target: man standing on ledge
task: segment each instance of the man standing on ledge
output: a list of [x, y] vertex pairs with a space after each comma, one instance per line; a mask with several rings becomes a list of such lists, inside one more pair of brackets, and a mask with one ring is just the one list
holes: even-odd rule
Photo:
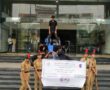
[[53, 15], [52, 14], [51, 19], [49, 22], [49, 32], [48, 30], [49, 36], [48, 35], [49, 42], [51, 42], [51, 38], [53, 34], [54, 36], [58, 41], [57, 32], [57, 21], [53, 19], [56, 17]]

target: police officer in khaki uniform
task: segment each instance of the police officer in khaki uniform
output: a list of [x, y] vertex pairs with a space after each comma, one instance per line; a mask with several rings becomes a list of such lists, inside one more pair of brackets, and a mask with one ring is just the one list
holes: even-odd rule
[[22, 86], [21, 84], [20, 90], [27, 90], [27, 88], [30, 90], [31, 90], [31, 88], [29, 84], [30, 74], [30, 70], [31, 64], [29, 60], [30, 59], [30, 55], [27, 55], [25, 59], [21, 64], [21, 70], [20, 74], [21, 82]]
[[39, 53], [38, 52], [37, 58], [34, 62], [34, 66], [35, 72], [34, 77], [35, 75], [35, 82], [34, 85], [35, 83], [34, 87], [35, 89], [33, 90], [42, 90], [42, 86], [41, 77], [42, 63], [42, 55]]
[[93, 50], [93, 53], [91, 57], [88, 57], [88, 56], [87, 52], [82, 59], [81, 57], [81, 61], [86, 61], [86, 76], [87, 74], [85, 85], [83, 89], [81, 90], [92, 90], [94, 81], [95, 79], [96, 74], [97, 76], [96, 62], [95, 58], [94, 57], [95, 53], [94, 55], [95, 50]]
[[79, 60], [83, 61], [86, 61], [88, 57], [88, 48], [86, 48], [84, 52], [85, 52], [85, 53], [81, 59]]
[[87, 64], [86, 69], [87, 76], [85, 85], [86, 85], [85, 89], [86, 88], [85, 90], [90, 90], [90, 85], [91, 75], [92, 69], [91, 71], [92, 65], [92, 63], [90, 57], [86, 62], [86, 66]]
[[84, 56], [79, 60], [85, 62], [86, 62], [86, 81], [84, 87], [83, 86], [82, 90], [86, 90], [87, 86], [87, 82], [89, 73], [89, 57], [88, 52], [88, 48], [85, 49], [85, 53]]
[[89, 63], [89, 72], [87, 85], [88, 85], [87, 89], [89, 90], [93, 90], [93, 85], [96, 78], [97, 72], [96, 66], [95, 53], [96, 50], [94, 48], [93, 53], [91, 56]]

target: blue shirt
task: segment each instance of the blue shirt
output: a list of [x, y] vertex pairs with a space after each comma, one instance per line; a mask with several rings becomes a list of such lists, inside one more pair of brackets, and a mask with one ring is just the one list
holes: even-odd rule
[[50, 44], [48, 44], [48, 52], [53, 52], [53, 50], [54, 46]]

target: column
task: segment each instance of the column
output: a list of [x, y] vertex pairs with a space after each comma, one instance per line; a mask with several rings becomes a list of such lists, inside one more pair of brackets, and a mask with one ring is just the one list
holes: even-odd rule
[[1, 34], [1, 26], [2, 18], [1, 20], [2, 12], [2, 0], [0, 0], [0, 52], [1, 50], [1, 39], [2, 35]]
[[61, 0], [56, 0], [56, 15], [58, 19], [59, 17], [59, 1]]
[[106, 54], [110, 54], [110, 25], [108, 24], [109, 25], [105, 25], [105, 42], [104, 53]]
[[105, 18], [106, 18], [110, 17], [110, 5], [105, 5]]

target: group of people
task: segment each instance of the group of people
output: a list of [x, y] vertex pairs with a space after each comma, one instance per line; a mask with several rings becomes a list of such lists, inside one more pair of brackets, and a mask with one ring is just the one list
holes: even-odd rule
[[35, 89], [33, 90], [42, 90], [41, 76], [42, 66], [42, 60], [43, 58], [48, 59], [49, 59], [53, 60], [54, 58], [54, 60], [68, 58], [66, 55], [65, 56], [61, 46], [58, 47], [53, 50], [55, 51], [49, 52], [45, 51], [45, 46], [41, 45], [38, 51], [37, 55], [33, 56], [35, 57], [35, 56], [37, 57], [33, 59], [36, 59], [32, 61], [30, 60], [32, 59], [29, 52], [25, 58], [25, 59], [21, 64], [21, 71], [20, 75], [21, 79], [21, 84], [22, 84], [20, 88], [20, 90], [27, 90], [27, 88], [30, 90], [31, 90], [31, 88], [29, 84], [30, 72], [31, 65], [33, 68], [34, 66], [34, 74], [35, 80], [34, 87]]
[[[19, 90], [28, 90], [26, 89], [32, 90], [29, 84], [30, 75], [31, 63], [30, 58], [30, 54], [28, 54], [25, 59], [21, 64], [21, 73], [20, 71], [21, 84], [22, 84]], [[33, 63], [34, 71], [35, 82], [34, 87], [35, 85], [34, 89], [35, 88], [34, 90], [39, 90], [37, 89], [42, 90], [42, 83], [40, 82], [41, 78], [41, 72], [42, 68], [41, 70], [42, 62], [42, 56], [43, 55], [39, 54], [38, 53], [37, 58]]]
[[[69, 59], [69, 58], [65, 56], [62, 52], [62, 48], [60, 46], [57, 50], [56, 48], [56, 51], [52, 52], [48, 52], [46, 53], [42, 51], [39, 51], [37, 55], [36, 54], [36, 58], [32, 63], [32, 65], [31, 62], [29, 53], [23, 62], [22, 61], [21, 68], [21, 72], [20, 76], [21, 76], [22, 85], [20, 89], [21, 90], [27, 90], [28, 87], [30, 89], [28, 90], [32, 90], [31, 89], [29, 84], [30, 72], [31, 65], [34, 67], [34, 75], [35, 79], [34, 86], [35, 89], [33, 90], [42, 90], [41, 74], [42, 68], [42, 59], [44, 58], [53, 60], [52, 59], [58, 60], [57, 59], [61, 60], [61, 59], [65, 60], [63, 59]], [[85, 52], [84, 56], [82, 57], [80, 61], [85, 62], [86, 62], [86, 81], [84, 87], [83, 86], [82, 90], [93, 90], [93, 85], [95, 81], [96, 86], [96, 90], [98, 90], [98, 86], [96, 85], [98, 85], [96, 76], [97, 76], [96, 60], [95, 59], [95, 49], [94, 49], [92, 54], [90, 56], [88, 53], [88, 49], [86, 49]]]
[[[39, 44], [39, 49], [37, 55], [35, 55], [31, 63], [31, 58], [29, 52], [25, 59], [21, 64], [21, 71], [20, 75], [21, 79], [22, 86], [21, 84], [20, 90], [27, 90], [27, 87], [30, 90], [31, 90], [31, 88], [29, 84], [30, 73], [30, 69], [32, 65], [34, 68], [34, 75], [35, 79], [34, 86], [34, 90], [42, 90], [41, 74], [42, 68], [42, 59], [44, 58], [53, 60], [52, 59], [58, 60], [56, 59], [63, 60], [71, 60], [71, 58], [65, 55], [65, 51], [63, 46], [59, 45], [56, 46], [56, 44], [53, 48], [53, 42], [51, 40], [52, 35], [54, 35], [57, 41], [56, 40], [56, 43], [59, 39], [57, 35], [57, 22], [53, 19], [56, 17], [52, 16], [51, 15], [52, 20], [50, 20], [49, 25], [49, 29], [48, 34], [49, 32], [48, 39], [48, 43], [45, 45], [41, 44], [40, 46]], [[96, 81], [97, 70], [96, 66], [95, 53], [95, 48], [93, 51], [92, 55], [89, 55], [88, 53], [88, 49], [86, 49], [85, 52], [84, 56], [82, 57], [80, 61], [85, 62], [86, 62], [86, 81], [84, 87], [83, 86], [82, 90], [93, 90], [93, 86], [95, 79]]]
[[51, 15], [51, 20], [49, 22], [48, 36], [47, 39], [48, 42], [46, 42], [46, 45], [41, 44], [40, 46], [39, 44], [39, 49], [37, 55], [34, 56], [32, 62], [30, 60], [30, 56], [29, 52], [25, 59], [21, 64], [21, 71], [20, 75], [21, 79], [21, 84], [22, 84], [20, 88], [20, 90], [27, 90], [27, 89], [31, 90], [31, 88], [29, 84], [30, 72], [31, 64], [34, 68], [34, 78], [35, 76], [34, 90], [42, 90], [42, 84], [40, 80], [41, 80], [41, 72], [42, 68], [41, 70], [42, 64], [42, 58], [49, 58], [47, 59], [51, 58], [52, 60], [52, 58], [56, 59], [58, 56], [59, 51], [60, 53], [62, 52], [61, 47], [59, 48], [54, 48], [56, 50], [50, 50], [49, 52], [49, 49], [53, 49], [53, 43], [53, 42], [51, 38], [53, 35], [58, 42], [57, 29], [57, 21], [53, 19], [56, 17], [52, 16]]
[[84, 56], [81, 58], [81, 61], [86, 62], [86, 81], [84, 87], [83, 86], [82, 90], [93, 90], [94, 81], [96, 85], [96, 90], [98, 90], [98, 86], [97, 77], [96, 78], [97, 74], [97, 70], [96, 63], [95, 54], [96, 50], [94, 49], [91, 55], [88, 54], [88, 49], [86, 49], [85, 52]]

